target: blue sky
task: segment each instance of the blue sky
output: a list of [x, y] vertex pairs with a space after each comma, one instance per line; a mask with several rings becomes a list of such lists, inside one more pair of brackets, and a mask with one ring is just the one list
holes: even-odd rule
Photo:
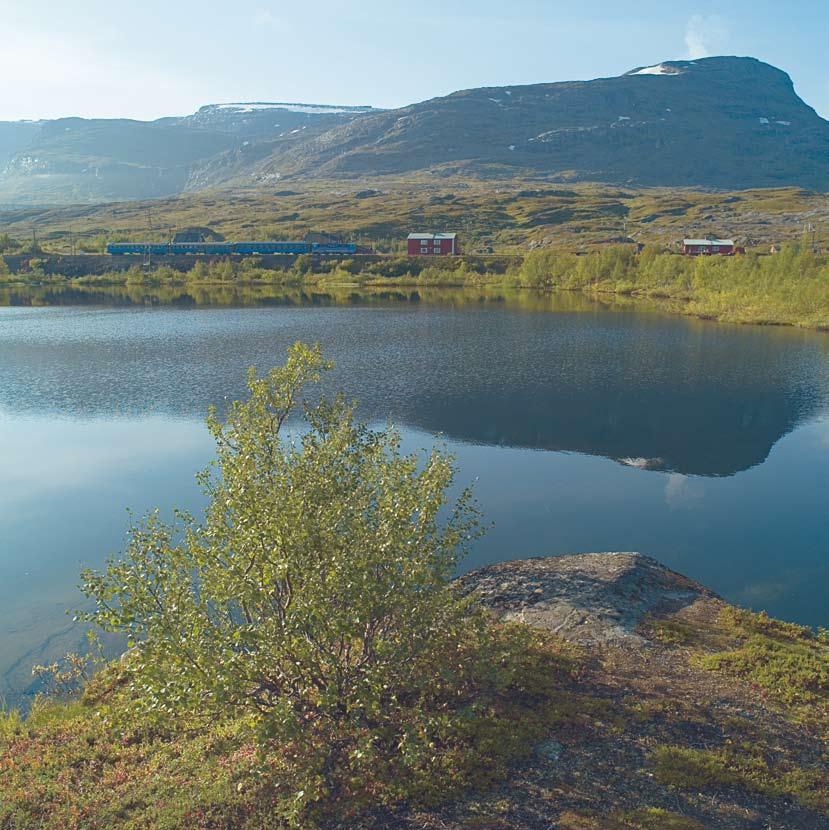
[[824, 0], [732, 0], [728, 3], [640, 0], [636, 3], [542, 0], [478, 0], [401, 2], [324, 0], [288, 3], [259, 0], [214, 3], [209, 0], [74, 0], [30, 2], [0, 0], [0, 119], [51, 117], [66, 115], [151, 118], [192, 112], [201, 104], [237, 101], [287, 101], [398, 106], [467, 87], [582, 79], [620, 74], [634, 67], [671, 59], [721, 54], [752, 55], [782, 68], [792, 76], [798, 93], [825, 117], [829, 116], [829, 63], [826, 59], [829, 7]]

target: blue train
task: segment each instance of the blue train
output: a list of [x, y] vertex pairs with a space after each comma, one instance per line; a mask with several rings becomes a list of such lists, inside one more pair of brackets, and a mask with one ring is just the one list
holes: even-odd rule
[[156, 256], [179, 255], [255, 255], [280, 254], [353, 255], [359, 251], [355, 243], [315, 243], [280, 241], [264, 241], [262, 242], [232, 242], [152, 243], [130, 242], [108, 244], [106, 250], [109, 255], [149, 255]]

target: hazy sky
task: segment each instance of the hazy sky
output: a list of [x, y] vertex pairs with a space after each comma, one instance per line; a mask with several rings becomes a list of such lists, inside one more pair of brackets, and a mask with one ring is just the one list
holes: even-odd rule
[[205, 0], [0, 0], [0, 119], [52, 117], [68, 115], [151, 118], [192, 112], [202, 104], [241, 101], [284, 101], [398, 106], [467, 87], [583, 79], [620, 74], [634, 67], [664, 60], [720, 54], [751, 55], [783, 68], [792, 76], [798, 93], [824, 116], [829, 116], [829, 4], [824, 0], [731, 0], [727, 3], [641, 0], [634, 3], [559, 0], [420, 0], [416, 2], [317, 0], [240, 0], [217, 3]]

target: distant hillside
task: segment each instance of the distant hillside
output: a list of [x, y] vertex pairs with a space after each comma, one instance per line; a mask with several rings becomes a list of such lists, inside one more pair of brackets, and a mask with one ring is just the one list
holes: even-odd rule
[[42, 122], [0, 123], [0, 204], [64, 204], [154, 198], [215, 187], [274, 190], [280, 180], [397, 176], [418, 172], [512, 179], [523, 178], [635, 185], [732, 189], [785, 186], [829, 190], [829, 124], [797, 96], [788, 74], [753, 58], [719, 57], [690, 61], [671, 61], [598, 80], [473, 89], [388, 111], [362, 107], [252, 102], [208, 105], [190, 116], [154, 121], [64, 119]]
[[359, 119], [275, 154], [256, 171], [261, 181], [277, 175], [313, 176], [386, 174], [425, 169], [462, 170], [484, 175], [537, 174], [561, 180], [587, 180], [649, 185], [684, 185], [737, 188], [790, 184], [829, 189], [829, 125], [798, 97], [787, 74], [752, 58], [720, 57], [643, 67], [619, 77], [587, 81], [475, 89]]
[[174, 195], [199, 186], [198, 168], [212, 160], [220, 172], [236, 154], [243, 159], [242, 169], [250, 162], [249, 149], [256, 145], [267, 152], [331, 128], [364, 113], [371, 108], [292, 104], [246, 103], [205, 106], [191, 116], [146, 122], [123, 119], [92, 119], [68, 118], [37, 122], [0, 122], [0, 203], [39, 204], [82, 203], [150, 198]]

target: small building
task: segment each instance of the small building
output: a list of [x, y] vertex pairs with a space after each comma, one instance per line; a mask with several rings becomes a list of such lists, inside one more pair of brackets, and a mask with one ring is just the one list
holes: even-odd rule
[[683, 239], [682, 253], [689, 256], [706, 255], [731, 255], [735, 253], [735, 244], [733, 240], [729, 239]]
[[305, 234], [304, 241], [313, 244], [323, 244], [327, 245], [336, 244], [343, 244], [344, 240], [341, 236], [324, 231], [310, 231]]
[[193, 226], [179, 229], [174, 235], [172, 239], [173, 243], [193, 243], [224, 242], [224, 236], [209, 227]]
[[411, 233], [408, 237], [408, 256], [415, 256], [454, 255], [459, 253], [457, 242], [457, 233]]

